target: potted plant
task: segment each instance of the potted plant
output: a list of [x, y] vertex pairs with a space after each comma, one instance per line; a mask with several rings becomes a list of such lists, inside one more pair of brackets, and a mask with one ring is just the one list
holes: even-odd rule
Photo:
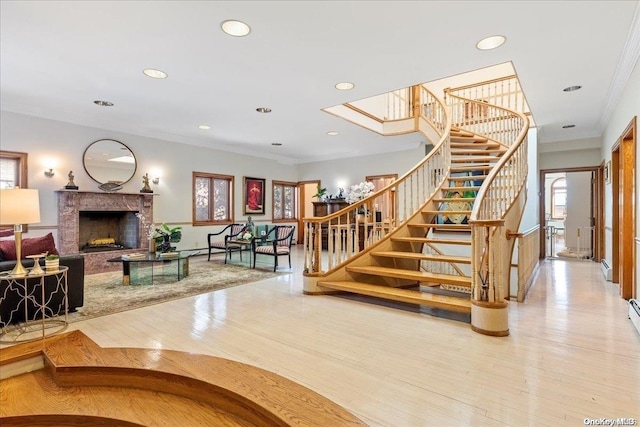
[[172, 228], [167, 225], [163, 223], [162, 225], [155, 230], [158, 235], [155, 239], [157, 251], [165, 253], [173, 251], [177, 248], [175, 246], [171, 246], [171, 243], [176, 243], [180, 242], [182, 234], [181, 230], [181, 226], [174, 227]]
[[312, 197], [314, 197], [318, 199], [318, 201], [323, 201], [323, 199], [327, 192], [327, 188], [325, 188], [321, 187], [318, 183], [317, 189], [317, 193]]
[[50, 254], [52, 255], [47, 255], [45, 258], [45, 270], [50, 271], [54, 271], [59, 269], [59, 257], [58, 255]]

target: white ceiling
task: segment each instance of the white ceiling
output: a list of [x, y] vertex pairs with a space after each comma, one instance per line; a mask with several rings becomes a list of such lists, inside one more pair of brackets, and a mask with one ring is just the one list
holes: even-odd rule
[[[511, 61], [519, 77], [535, 119], [541, 143], [598, 136], [640, 54], [639, 1], [257, 1], [214, 2], [210, 1], [1, 1], [0, 6], [0, 102], [3, 110], [200, 146], [247, 153], [293, 163], [394, 151], [417, 146], [425, 138], [418, 134], [385, 138], [321, 111], [327, 107], [485, 67]], [[252, 33], [244, 38], [230, 37], [220, 30], [221, 21], [237, 18], [251, 25]], [[507, 36], [507, 43], [494, 51], [478, 51], [474, 45], [481, 38], [498, 33]], [[143, 76], [144, 68], [158, 68], [170, 76], [162, 81]], [[353, 81], [357, 87], [350, 91], [337, 91], [333, 86], [340, 81]], [[107, 100], [116, 104], [110, 108], [95, 106], [93, 100]], [[563, 87], [582, 84], [582, 90], [565, 94]], [[274, 112], [260, 115], [255, 109], [264, 105]], [[213, 130], [198, 130], [199, 124], [210, 124]], [[574, 129], [561, 129], [564, 124], [576, 124]], [[339, 136], [327, 136], [332, 129], [340, 132]]]

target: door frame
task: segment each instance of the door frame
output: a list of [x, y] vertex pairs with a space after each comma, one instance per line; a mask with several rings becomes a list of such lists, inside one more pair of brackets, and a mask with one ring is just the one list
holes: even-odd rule
[[[602, 175], [598, 172], [601, 166], [590, 166], [588, 167], [575, 167], [565, 168], [541, 169], [539, 177], [539, 230], [540, 235], [539, 258], [544, 260], [545, 256], [546, 238], [545, 219], [545, 207], [546, 195], [545, 182], [546, 174], [562, 172], [564, 173], [579, 172], [592, 172], [592, 179], [596, 181], [595, 184], [592, 180], [592, 189], [601, 187], [599, 181]], [[599, 219], [600, 211], [597, 207], [592, 206], [592, 212], [596, 228], [602, 227], [602, 231], [594, 230], [594, 237], [592, 240], [592, 253], [595, 254], [596, 249], [600, 244], [600, 240], [604, 234], [603, 220]], [[593, 259], [595, 262], [595, 255]]]
[[306, 180], [297, 182], [298, 195], [299, 199], [297, 216], [298, 220], [297, 233], [297, 237], [296, 239], [297, 243], [302, 243], [304, 239], [304, 224], [303, 220], [305, 213], [305, 201], [307, 197], [306, 190], [306, 185], [311, 184], [321, 185], [321, 181], [319, 180]]
[[636, 209], [635, 196], [636, 164], [637, 116], [634, 116], [611, 149], [612, 206], [612, 282], [620, 284], [620, 296], [627, 300], [636, 297], [636, 252]]

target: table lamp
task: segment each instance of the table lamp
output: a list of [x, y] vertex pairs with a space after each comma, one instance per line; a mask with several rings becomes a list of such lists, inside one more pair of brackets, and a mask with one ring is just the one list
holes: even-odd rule
[[22, 231], [22, 224], [31, 224], [40, 222], [40, 214], [38, 190], [34, 189], [24, 189], [16, 188], [12, 189], [0, 189], [0, 225], [13, 225], [16, 251], [16, 265], [10, 274], [14, 276], [25, 276], [27, 271], [21, 262], [22, 248], [21, 249]]

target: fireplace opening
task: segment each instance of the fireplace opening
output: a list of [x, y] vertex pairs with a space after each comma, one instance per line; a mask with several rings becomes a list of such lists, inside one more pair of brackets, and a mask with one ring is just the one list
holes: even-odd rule
[[139, 222], [136, 216], [137, 212], [127, 211], [79, 211], [79, 252], [97, 252], [136, 248], [140, 248], [139, 233]]

